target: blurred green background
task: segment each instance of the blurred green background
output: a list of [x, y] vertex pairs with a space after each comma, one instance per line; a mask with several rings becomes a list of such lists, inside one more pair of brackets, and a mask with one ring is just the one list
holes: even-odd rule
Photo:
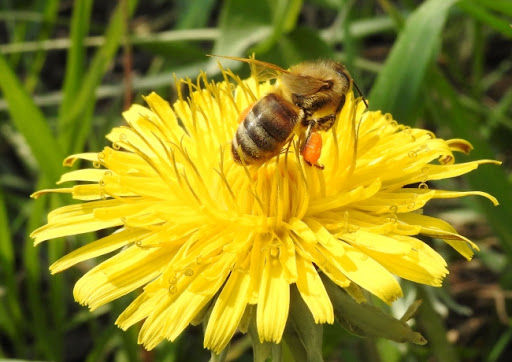
[[[430, 241], [449, 262], [450, 273], [442, 289], [426, 288], [404, 283], [405, 298], [395, 303], [390, 312], [399, 317], [416, 297], [425, 300], [413, 326], [430, 341], [426, 346], [404, 345], [378, 339], [363, 339], [349, 334], [337, 325], [325, 327], [324, 351], [325, 361], [498, 361], [512, 355], [512, 290], [512, 197], [510, 172], [512, 167], [512, 0], [433, 0], [423, 1], [277, 0], [249, 1], [235, 0], [115, 1], [1, 0], [0, 15], [0, 359], [68, 361], [207, 361], [211, 355], [202, 349], [202, 328], [190, 326], [175, 344], [164, 343], [150, 353], [138, 346], [136, 327], [124, 333], [114, 326], [114, 320], [134, 296], [127, 296], [92, 313], [74, 302], [71, 291], [76, 280], [100, 260], [89, 261], [57, 276], [50, 276], [47, 266], [64, 254], [96, 238], [92, 235], [55, 240], [34, 248], [28, 234], [46, 221], [47, 210], [69, 202], [68, 198], [50, 195], [34, 202], [28, 196], [35, 190], [53, 186], [65, 169], [61, 165], [66, 154], [101, 150], [107, 143], [103, 135], [122, 122], [121, 112], [131, 102], [143, 103], [140, 96], [154, 90], [171, 101], [175, 98], [173, 74], [195, 78], [201, 68], [218, 79], [217, 61], [205, 57], [205, 53], [245, 57], [255, 51], [258, 58], [286, 67], [305, 59], [331, 57], [345, 64], [374, 109], [392, 113], [398, 122], [433, 130], [441, 138], [467, 138], [476, 149], [468, 156], [460, 156], [460, 161], [488, 158], [503, 161], [503, 166], [485, 165], [466, 177], [435, 184], [440, 188], [489, 191], [502, 203], [496, 208], [487, 200], [474, 197], [429, 205], [426, 213], [446, 219], [482, 248], [473, 261], [468, 262], [437, 240]], [[240, 335], [232, 343], [228, 360], [252, 361], [249, 341]], [[248, 66], [231, 62], [234, 71], [248, 76]]]

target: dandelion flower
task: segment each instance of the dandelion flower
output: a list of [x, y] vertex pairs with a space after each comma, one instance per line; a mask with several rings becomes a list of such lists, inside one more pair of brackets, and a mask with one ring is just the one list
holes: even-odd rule
[[247, 311], [252, 309], [259, 341], [279, 343], [282, 339], [293, 299], [300, 295], [316, 323], [334, 323], [333, 305], [322, 279], [330, 280], [359, 302], [364, 301], [364, 289], [389, 304], [403, 294], [396, 277], [438, 287], [448, 272], [444, 259], [417, 236], [423, 235], [442, 239], [469, 260], [477, 246], [444, 221], [420, 213], [428, 200], [481, 195], [498, 204], [492, 196], [479, 191], [461, 192], [432, 189], [427, 186], [428, 181], [456, 177], [492, 161], [484, 160], [455, 164], [454, 151], [468, 152], [471, 146], [464, 140], [442, 140], [425, 130], [400, 125], [388, 114], [367, 110], [365, 104], [350, 92], [333, 128], [323, 135], [322, 170], [305, 164], [294, 146], [260, 166], [241, 166], [233, 161], [230, 146], [239, 114], [251, 104], [271, 90], [270, 82], [260, 83], [253, 78], [242, 80], [229, 71], [223, 71], [225, 82], [213, 83], [202, 73], [195, 82], [187, 80], [190, 93], [187, 101], [181, 94], [172, 107], [153, 92], [145, 98], [150, 109], [134, 104], [124, 115], [128, 125], [112, 129], [107, 137], [113, 144], [98, 153], [82, 153], [68, 157], [64, 162], [68, 167], [78, 160], [89, 161], [93, 167], [72, 171], [63, 175], [59, 182], [78, 181], [78, 186], [35, 192], [34, 197], [52, 192], [67, 193], [84, 202], [59, 208], [49, 213], [47, 224], [32, 233], [36, 244], [49, 239], [117, 227], [115, 232], [70, 253], [51, 266], [51, 273], [57, 273], [82, 261], [109, 253], [111, 257], [83, 275], [74, 288], [75, 300], [93, 310], [143, 286], [141, 293], [119, 317], [116, 323], [123, 330], [143, 320], [138, 341], [150, 350], [166, 339], [173, 342], [189, 324], [199, 322], [209, 310], [204, 340], [204, 346], [217, 353], [223, 350], [240, 326]]

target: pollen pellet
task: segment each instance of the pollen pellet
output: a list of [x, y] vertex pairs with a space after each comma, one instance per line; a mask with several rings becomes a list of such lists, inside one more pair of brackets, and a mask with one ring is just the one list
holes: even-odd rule
[[301, 153], [303, 157], [308, 163], [312, 165], [316, 165], [321, 155], [322, 145], [322, 139], [320, 133], [314, 131], [310, 136], [305, 145]]

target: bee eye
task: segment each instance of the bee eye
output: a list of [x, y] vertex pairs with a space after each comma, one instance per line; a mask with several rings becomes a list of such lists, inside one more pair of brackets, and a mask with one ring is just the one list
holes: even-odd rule
[[329, 80], [321, 87], [321, 90], [328, 90], [332, 89], [333, 85], [333, 82]]

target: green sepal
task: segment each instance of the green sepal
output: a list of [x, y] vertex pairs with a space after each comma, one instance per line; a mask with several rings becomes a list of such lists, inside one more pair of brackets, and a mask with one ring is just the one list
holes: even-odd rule
[[381, 337], [401, 343], [410, 342], [416, 344], [423, 345], [427, 343], [426, 339], [419, 333], [412, 330], [406, 323], [387, 314], [375, 307], [366, 303], [359, 304], [340, 287], [333, 282], [326, 276], [322, 274], [321, 276], [334, 308], [335, 318], [346, 330], [357, 335], [367, 337]]
[[293, 356], [295, 362], [302, 362], [323, 361], [322, 352], [323, 330], [323, 325], [315, 323], [313, 316], [311, 312], [303, 300], [295, 284], [290, 286], [291, 292], [289, 316], [283, 337], [286, 345]]
[[256, 305], [254, 305], [248, 304], [246, 307], [241, 320], [238, 327], [240, 332], [244, 334], [248, 332], [250, 324], [254, 314], [256, 313]]
[[267, 361], [278, 362], [282, 362], [282, 348], [281, 344], [277, 344], [270, 342], [260, 342], [256, 324], [256, 316], [253, 312], [249, 327], [248, 332], [251, 338], [253, 350], [253, 362], [263, 362]]
[[[219, 293], [205, 306], [201, 310], [191, 322], [192, 325], [198, 325], [202, 323], [203, 330], [203, 334], [205, 333], [210, 317], [212, 311]], [[228, 343], [226, 347], [218, 354], [212, 351], [210, 357], [209, 362], [225, 362], [230, 348], [230, 343]]]
[[211, 354], [209, 362], [222, 362], [226, 361], [227, 356], [229, 351], [229, 344], [227, 347], [222, 350], [219, 354], [214, 353], [216, 352], [211, 351]]

